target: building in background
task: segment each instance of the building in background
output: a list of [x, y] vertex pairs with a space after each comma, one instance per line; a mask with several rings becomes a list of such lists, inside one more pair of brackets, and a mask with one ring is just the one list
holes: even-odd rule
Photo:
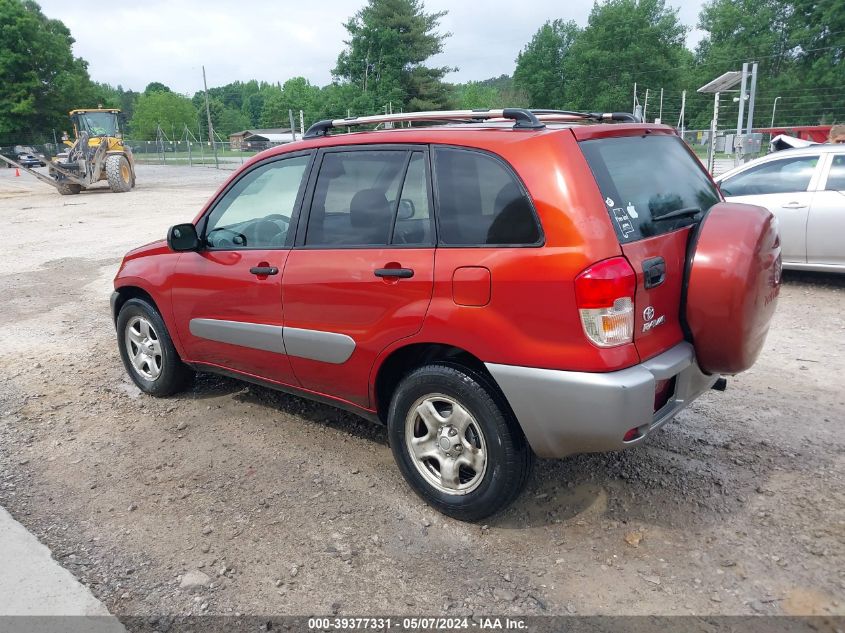
[[291, 142], [296, 140], [290, 128], [271, 128], [267, 129], [256, 129], [239, 131], [229, 135], [230, 146], [232, 150], [251, 151], [260, 151], [273, 146]]

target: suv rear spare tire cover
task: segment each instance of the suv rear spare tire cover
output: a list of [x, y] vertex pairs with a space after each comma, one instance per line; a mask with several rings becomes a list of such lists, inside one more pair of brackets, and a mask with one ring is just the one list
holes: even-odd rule
[[708, 373], [736, 374], [751, 367], [762, 349], [776, 305], [781, 283], [781, 251], [776, 219], [767, 209], [757, 206], [722, 202], [713, 206], [699, 225], [690, 245], [691, 258], [688, 263], [685, 313], [686, 323], [694, 345], [699, 366]]

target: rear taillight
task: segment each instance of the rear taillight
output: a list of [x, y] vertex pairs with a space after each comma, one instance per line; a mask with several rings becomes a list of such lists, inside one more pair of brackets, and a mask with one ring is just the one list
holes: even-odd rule
[[597, 263], [582, 272], [575, 278], [575, 296], [585, 334], [595, 344], [602, 347], [612, 347], [632, 342], [634, 325], [634, 300], [636, 285], [636, 274], [625, 257], [615, 257]]

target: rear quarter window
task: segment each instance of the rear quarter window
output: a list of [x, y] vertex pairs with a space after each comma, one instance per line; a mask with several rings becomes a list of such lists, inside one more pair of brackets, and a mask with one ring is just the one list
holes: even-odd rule
[[439, 244], [451, 246], [519, 246], [538, 245], [542, 239], [540, 228], [531, 202], [516, 176], [504, 162], [485, 153], [473, 150], [439, 147], [434, 150], [435, 182], [438, 202]]
[[[580, 146], [594, 176], [620, 243], [626, 243], [669, 232], [698, 221], [709, 208], [720, 201], [720, 195], [701, 164], [688, 150], [681, 139], [673, 135], [646, 134], [641, 136], [616, 137], [582, 141]], [[664, 216], [681, 211], [690, 211], [679, 217], [669, 218]]]

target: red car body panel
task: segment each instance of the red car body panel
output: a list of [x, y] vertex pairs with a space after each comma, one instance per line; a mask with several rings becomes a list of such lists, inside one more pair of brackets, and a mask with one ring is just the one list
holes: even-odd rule
[[[390, 344], [411, 336], [421, 329], [432, 295], [435, 249], [368, 248], [364, 249], [297, 249], [292, 251], [284, 275], [285, 326], [349, 335], [355, 342], [355, 350], [346, 362], [338, 364], [291, 356], [293, 368], [303, 387], [313, 391], [332, 394], [366, 408], [370, 407], [368, 380], [370, 369], [381, 351]], [[373, 271], [380, 268], [411, 268], [414, 272], [412, 279], [376, 278]]]
[[284, 384], [298, 385], [288, 357], [279, 353], [230, 344], [196, 336], [191, 333], [189, 324], [192, 319], [201, 318], [234, 321], [252, 321], [280, 327], [284, 324], [282, 297], [282, 275], [276, 275], [259, 278], [249, 273], [249, 268], [256, 266], [274, 266], [283, 271], [290, 251], [278, 248], [277, 250], [209, 250], [183, 253], [172, 274], [171, 295], [173, 319], [189, 361], [222, 366]]

